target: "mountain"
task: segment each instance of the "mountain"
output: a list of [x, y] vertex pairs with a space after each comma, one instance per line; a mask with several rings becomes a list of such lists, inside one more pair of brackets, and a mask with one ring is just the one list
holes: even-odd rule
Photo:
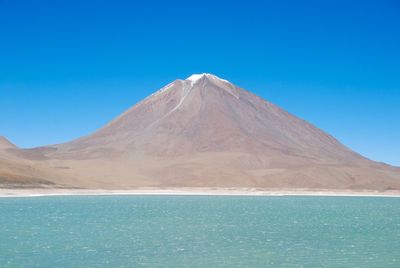
[[59, 175], [56, 173], [52, 173], [50, 168], [45, 165], [41, 165], [35, 161], [31, 161], [15, 156], [15, 153], [19, 151], [18, 147], [2, 136], [0, 136], [0, 187], [52, 187], [56, 185], [45, 178], [51, 178]]
[[13, 148], [17, 148], [16, 146], [4, 137], [2, 136], [0, 136], [0, 150], [3, 150]]
[[292, 188], [357, 189], [372, 189], [377, 190], [400, 189], [400, 172], [398, 168], [369, 160], [354, 152], [326, 133], [305, 121], [294, 116], [271, 103], [227, 81], [210, 74], [191, 75], [185, 80], [174, 81], [131, 108], [101, 129], [90, 135], [68, 143], [26, 150], [14, 149], [11, 153], [16, 157], [38, 163], [51, 169], [59, 175], [49, 179], [57, 184], [94, 188], [124, 188], [144, 186], [165, 187], [191, 186], [198, 187], [237, 187]]

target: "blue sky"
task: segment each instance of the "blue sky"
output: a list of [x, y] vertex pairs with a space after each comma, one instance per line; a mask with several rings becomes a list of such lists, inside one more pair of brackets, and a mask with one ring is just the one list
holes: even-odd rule
[[21, 147], [30, 147], [63, 142], [91, 133], [140, 100], [176, 78], [185, 78], [193, 73], [213, 73], [257, 94], [330, 133], [346, 145], [372, 159], [400, 166], [400, 1], [392, 0], [370, 1], [208, 1], [100, 1], [34, 1], [0, 0], [0, 133]]

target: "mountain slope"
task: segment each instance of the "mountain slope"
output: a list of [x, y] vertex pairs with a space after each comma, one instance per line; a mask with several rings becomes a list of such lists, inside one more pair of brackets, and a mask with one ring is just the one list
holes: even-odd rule
[[14, 144], [9, 141], [9, 140], [2, 136], [0, 136], [0, 150], [10, 149], [13, 148], [17, 148]]
[[15, 150], [14, 154], [21, 158], [42, 162], [52, 168], [63, 167], [57, 171], [63, 176], [71, 178], [72, 184], [85, 187], [103, 187], [113, 188], [147, 186], [275, 187], [284, 188], [374, 189], [400, 189], [400, 173], [398, 169], [371, 161], [350, 150], [328, 134], [272, 104], [224, 80], [210, 74], [192, 75], [187, 80], [176, 80], [136, 105], [98, 131], [90, 135], [68, 143], [30, 150]]
[[130, 153], [139, 151], [151, 155], [171, 156], [182, 155], [198, 152], [231, 152], [235, 151], [253, 153], [269, 151], [289, 155], [330, 160], [337, 160], [354, 161], [362, 158], [343, 146], [333, 138], [316, 128], [252, 94], [241, 89], [226, 81], [211, 75], [193, 75], [185, 81], [178, 80], [157, 92], [128, 111], [99, 131], [87, 137], [57, 147], [63, 152], [67, 150], [80, 152], [85, 151], [97, 151], [101, 148], [106, 149], [106, 154], [114, 150]]
[[0, 187], [4, 188], [23, 187], [52, 187], [56, 185], [47, 179], [58, 176], [58, 174], [50, 172], [50, 168], [46, 165], [42, 166], [34, 161], [30, 161], [19, 157], [15, 155], [19, 150], [16, 146], [4, 137], [0, 136]]

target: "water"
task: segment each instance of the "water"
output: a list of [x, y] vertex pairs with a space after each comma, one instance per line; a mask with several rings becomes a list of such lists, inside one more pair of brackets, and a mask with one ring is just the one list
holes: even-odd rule
[[77, 196], [73, 197], [11, 198], [0, 198], [0, 267], [209, 267], [400, 267], [400, 198], [348, 197], [203, 197], [169, 196]]

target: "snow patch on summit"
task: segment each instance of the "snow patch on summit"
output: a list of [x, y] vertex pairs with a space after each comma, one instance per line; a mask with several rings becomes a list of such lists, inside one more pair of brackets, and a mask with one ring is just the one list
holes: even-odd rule
[[219, 88], [223, 89], [224, 90], [231, 95], [237, 99], [240, 97], [236, 94], [235, 90], [235, 86], [227, 80], [223, 79], [220, 78], [215, 75], [207, 73], [202, 73], [204, 74], [194, 74], [187, 78], [186, 81], [190, 81], [190, 85], [191, 87], [201, 79], [205, 77], [217, 84]]
[[199, 80], [207, 74], [194, 74], [190, 76], [185, 80], [188, 80], [192, 82], [195, 82]]
[[208, 79], [218, 80], [226, 83], [231, 84], [229, 81], [220, 78], [215, 75], [208, 73], [204, 73], [200, 74], [194, 74], [188, 77], [186, 80], [191, 82], [191, 85], [193, 85], [202, 78], [205, 77], [210, 78]]

